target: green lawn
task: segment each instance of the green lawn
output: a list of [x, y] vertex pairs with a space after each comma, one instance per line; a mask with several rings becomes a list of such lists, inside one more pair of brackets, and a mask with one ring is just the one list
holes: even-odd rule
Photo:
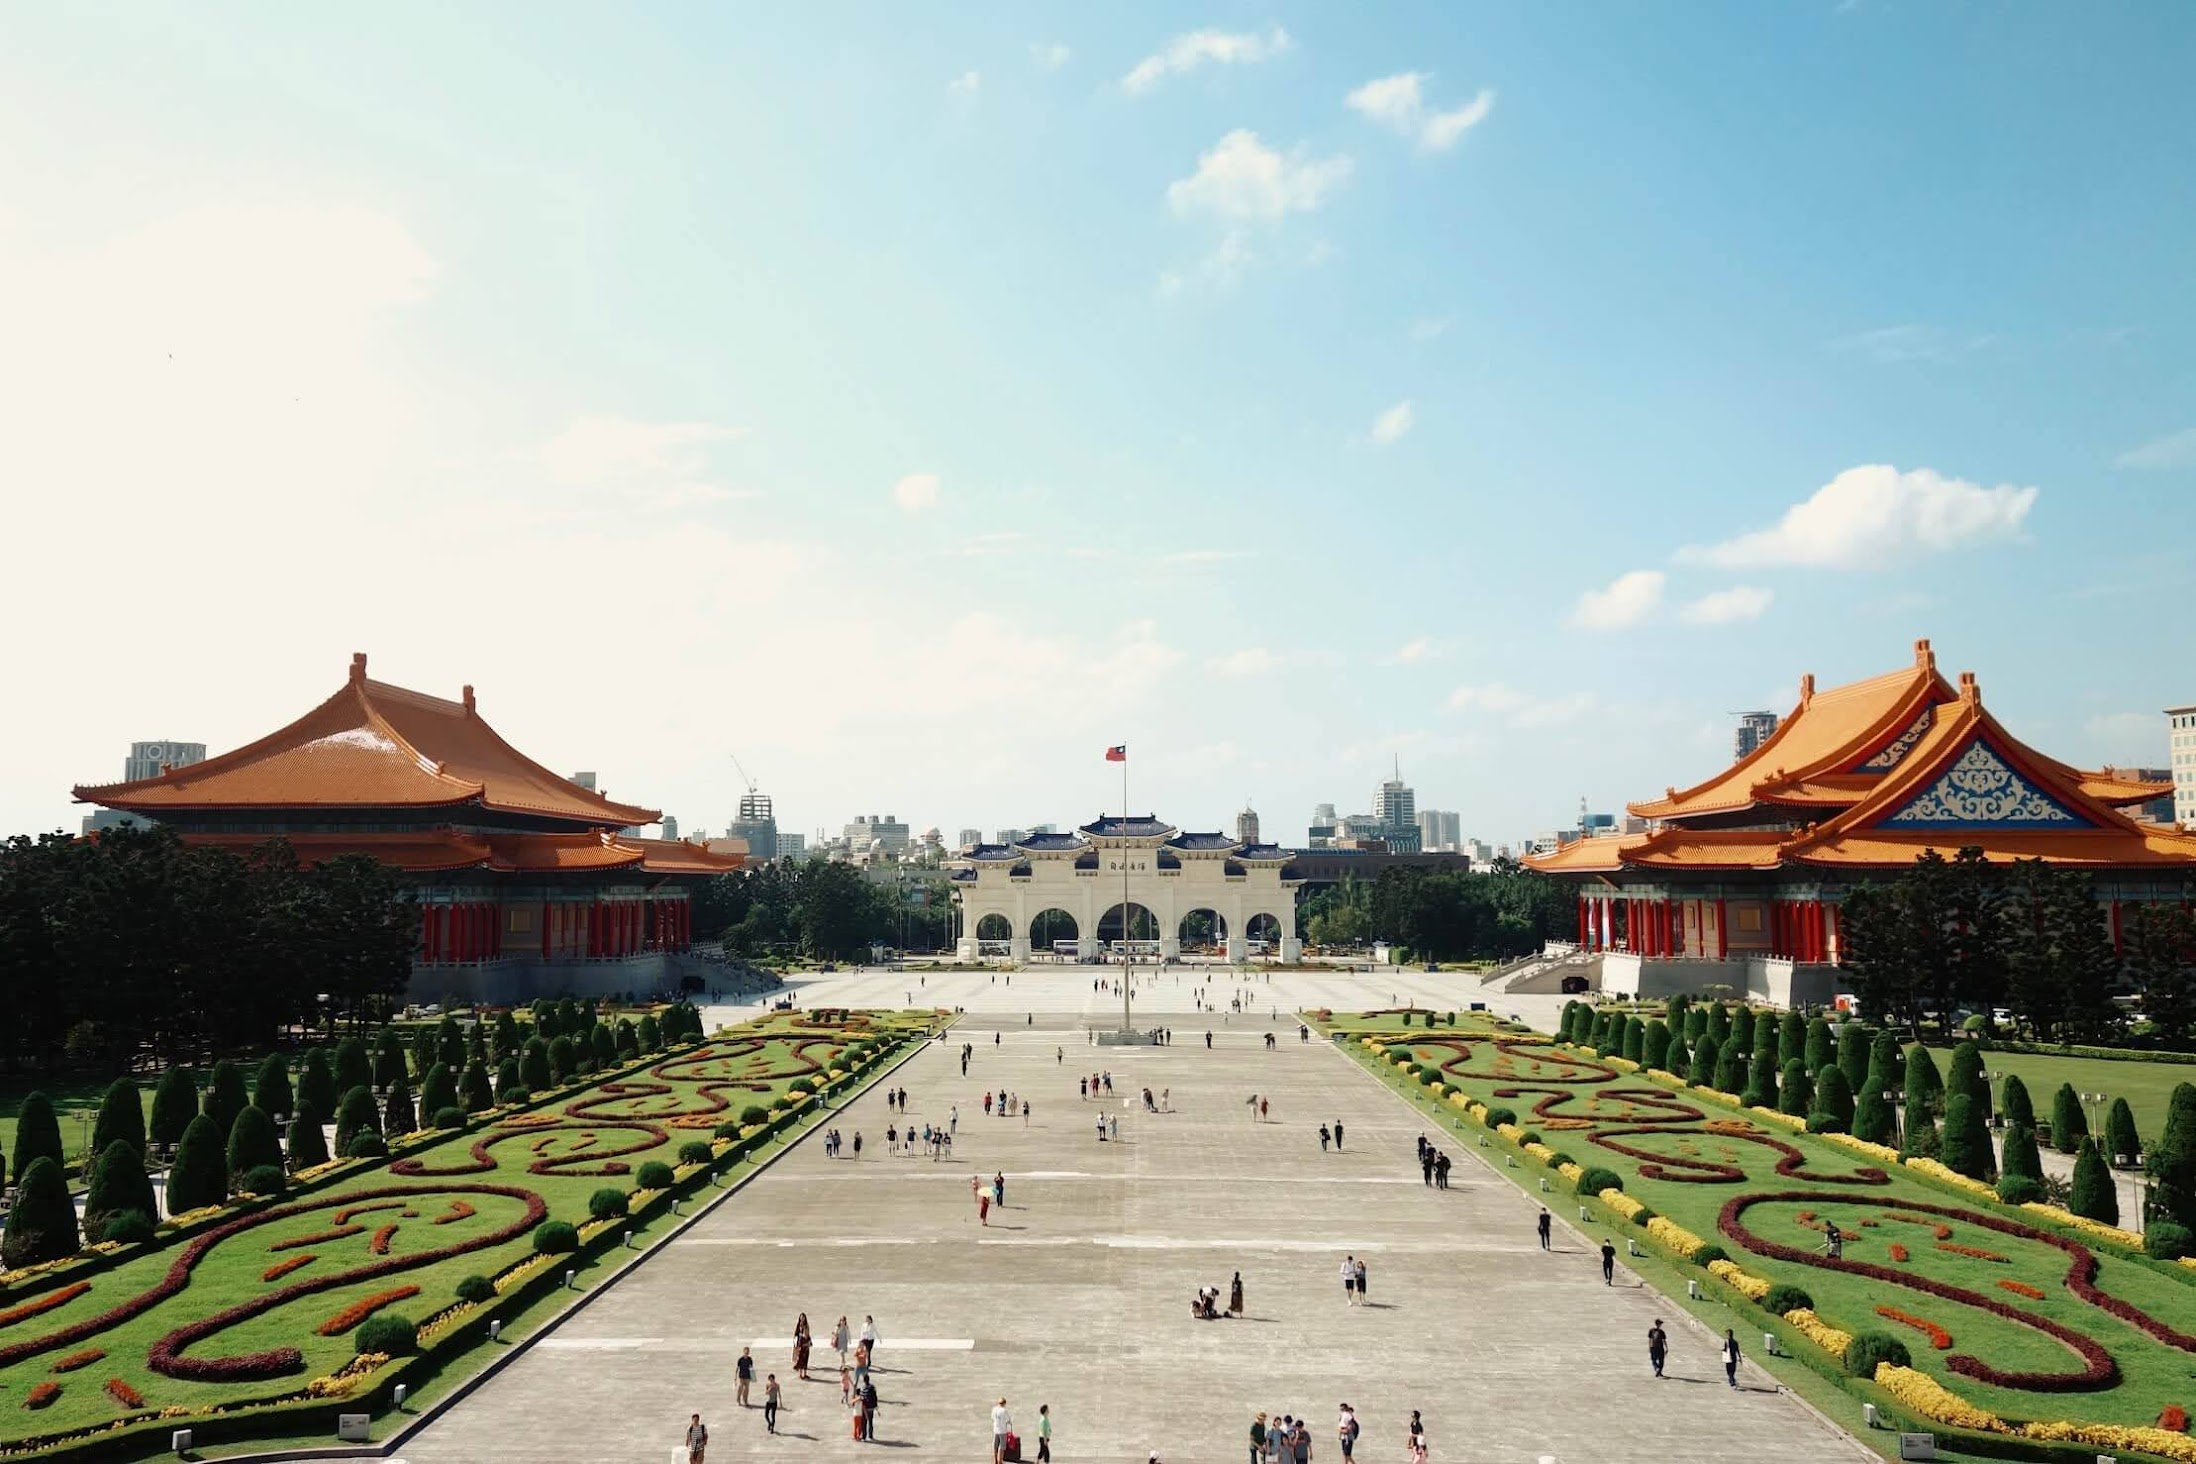
[[[90, 1123], [95, 1117], [107, 1084], [90, 1082], [60, 1082], [48, 1085], [12, 1085], [0, 1092], [0, 1151], [8, 1160], [8, 1183], [14, 1182], [13, 1161], [17, 1113], [22, 1102], [32, 1091], [43, 1091], [53, 1104], [59, 1124], [63, 1149], [73, 1165], [88, 1141]], [[149, 1105], [149, 1088], [145, 1098]]]
[[[750, 1104], [770, 1105], [795, 1079], [823, 1074], [854, 1038], [842, 1030], [812, 1027], [797, 1014], [775, 1014], [596, 1085], [574, 1088], [529, 1111], [487, 1114], [473, 1130], [288, 1202], [306, 1212], [253, 1223], [210, 1245], [189, 1272], [184, 1289], [78, 1340], [56, 1341], [60, 1333], [143, 1298], [198, 1240], [166, 1247], [92, 1277], [90, 1290], [49, 1311], [0, 1326], [0, 1349], [51, 1342], [0, 1369], [0, 1443], [100, 1424], [132, 1413], [104, 1390], [110, 1378], [138, 1391], [149, 1408], [194, 1409], [295, 1396], [309, 1380], [334, 1372], [355, 1353], [348, 1327], [322, 1337], [316, 1329], [353, 1302], [399, 1286], [420, 1288], [389, 1308], [420, 1321], [452, 1303], [461, 1278], [494, 1275], [529, 1256], [536, 1201], [550, 1219], [586, 1223], [589, 1195], [603, 1187], [632, 1190], [639, 1166], [654, 1159], [673, 1164], [681, 1144], [702, 1139]], [[325, 1276], [342, 1277], [377, 1264], [388, 1272], [290, 1298], [179, 1347], [185, 1360], [203, 1362], [288, 1347], [302, 1351], [302, 1363], [268, 1377], [234, 1381], [183, 1380], [151, 1369], [147, 1351], [178, 1328]], [[58, 1382], [61, 1397], [39, 1411], [22, 1406], [33, 1384]], [[106, 1355], [72, 1371], [55, 1373], [54, 1363], [91, 1347]], [[270, 1266], [301, 1257], [312, 1259], [272, 1282], [263, 1278]], [[912, 1022], [884, 1029], [893, 1035], [914, 1030]], [[0, 1313], [20, 1298], [0, 1298]]]
[[[1458, 1029], [1397, 1031], [1393, 1017], [1333, 1021], [1342, 1031], [1391, 1033], [1470, 1099], [1515, 1110], [1522, 1125], [1579, 1163], [1613, 1169], [1628, 1195], [1729, 1253], [1749, 1274], [1806, 1289], [1824, 1321], [1846, 1332], [1887, 1331], [1909, 1344], [1916, 1366], [1968, 1401], [2009, 1419], [2086, 1421], [2148, 1426], [2168, 1404], [2196, 1408], [2196, 1350], [2183, 1350], [2075, 1296], [2068, 1286], [2069, 1254], [2040, 1235], [2008, 1234], [1981, 1222], [1997, 1218], [2027, 1229], [2034, 1216], [1948, 1192], [1890, 1164], [1879, 1179], [1864, 1174], [1874, 1161], [1821, 1139], [1790, 1131], [1703, 1095], [1611, 1069], [1540, 1037], [1496, 1033], [1460, 1017]], [[1956, 1287], [2034, 1320], [2066, 1327], [2101, 1346], [2116, 1364], [2120, 1381], [2106, 1389], [2050, 1390], [2042, 1378], [1992, 1383], [1953, 1372], [1949, 1359], [1969, 1355], [2003, 1374], [2077, 1375], [2085, 1365], [2077, 1351], [2018, 1317], [1902, 1284], [1906, 1276]], [[2097, 1287], [2169, 1327], [2187, 1330], [2196, 1315], [2196, 1278], [2100, 1253]], [[1458, 1113], [1412, 1077], [1353, 1040], [1346, 1047], [1392, 1085], [1453, 1121]], [[1844, 1258], [1886, 1269], [1882, 1277], [1829, 1268], [1814, 1255], [1826, 1217], [1850, 1234]], [[1939, 1350], [1924, 1332], [1877, 1313], [1884, 1305], [1948, 1332], [1949, 1347]], [[1744, 1196], [1753, 1198], [1734, 1218], [1745, 1240], [1718, 1228], [1725, 1204]], [[1528, 1156], [1512, 1175], [1531, 1190], [1546, 1171]], [[1621, 1245], [1642, 1232], [1611, 1216], [1604, 1228]], [[1753, 1243], [1794, 1248], [1803, 1254], [1781, 1258], [1751, 1249]], [[2003, 1280], [2044, 1293], [2039, 1301], [1998, 1285]], [[1786, 1156], [1796, 1156], [1796, 1174], [1777, 1174]], [[1989, 1254], [1976, 1257], [1940, 1246], [1963, 1246]]]

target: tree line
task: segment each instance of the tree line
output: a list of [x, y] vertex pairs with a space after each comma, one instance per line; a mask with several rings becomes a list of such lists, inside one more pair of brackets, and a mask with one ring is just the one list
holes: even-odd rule
[[274, 840], [243, 853], [187, 845], [168, 827], [131, 825], [82, 839], [58, 833], [0, 843], [0, 976], [10, 997], [0, 1029], [0, 1065], [18, 1073], [47, 1074], [68, 1067], [118, 1072], [137, 1062], [172, 1063], [272, 1046], [286, 1026], [382, 1019], [406, 988], [417, 938], [417, 910], [396, 872], [361, 854], [303, 867], [285, 841]]
[[[2163, 1047], [2187, 1048], [2196, 1037], [2196, 922], [2184, 902], [2124, 906], [2120, 948], [2116, 948], [2089, 874], [2031, 859], [1995, 866], [1970, 846], [1948, 860], [1931, 849], [1892, 879], [1861, 886], [1848, 893], [1842, 909], [1844, 974], [1870, 1019], [1904, 1026], [1917, 1035], [1927, 1019], [1949, 1035], [1959, 1012], [2007, 1009], [2019, 1034], [2037, 1041], [2124, 1041], [2133, 1036]], [[2145, 1025], [2131, 1032], [2115, 997], [2136, 998]]]
[[[721, 939], [729, 953], [750, 958], [795, 954], [823, 960], [853, 959], [878, 944], [907, 949], [944, 949], [950, 942], [951, 909], [946, 904], [916, 904], [903, 898], [899, 884], [873, 881], [852, 864], [815, 859], [774, 861], [718, 876], [695, 893], [693, 908], [696, 936]], [[925, 880], [919, 888], [941, 890], [939, 883]]]
[[1505, 858], [1483, 873], [1423, 866], [1388, 866], [1370, 884], [1350, 878], [1306, 897], [1301, 910], [1304, 931], [1311, 944], [1353, 946], [1381, 940], [1406, 948], [1414, 957], [1436, 961], [1503, 960], [1537, 951], [1546, 940], [1571, 938], [1576, 926], [1575, 895], [1561, 883]]

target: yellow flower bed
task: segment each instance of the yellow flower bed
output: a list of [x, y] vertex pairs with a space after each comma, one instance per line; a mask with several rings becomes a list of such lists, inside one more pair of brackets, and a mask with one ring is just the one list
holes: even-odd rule
[[1981, 1432], [2006, 1432], [2006, 1426], [1996, 1415], [1968, 1403], [1919, 1371], [1882, 1362], [1876, 1369], [1873, 1380], [1913, 1413], [1946, 1425]]
[[1833, 1357], [1842, 1360], [1852, 1340], [1851, 1335], [1824, 1322], [1810, 1308], [1797, 1308], [1784, 1314], [1784, 1320]]
[[1632, 1220], [1643, 1210], [1647, 1208], [1643, 1203], [1625, 1194], [1619, 1189], [1612, 1187], [1601, 1190], [1597, 1197], [1628, 1220]]
[[1552, 1163], [1556, 1152], [1543, 1143], [1535, 1142], [1523, 1146], [1523, 1151], [1532, 1157], [1538, 1162], [1544, 1165]]
[[1583, 1173], [1583, 1169], [1575, 1163], [1566, 1162], [1557, 1166], [1558, 1173], [1574, 1184]]
[[2153, 1427], [2134, 1427], [2054, 1421], [2029, 1423], [2016, 1430], [2021, 1437], [2049, 1442], [2068, 1442], [2115, 1452], [2139, 1451], [2178, 1461], [2196, 1461], [2196, 1439], [2187, 1434]]
[[1818, 1136], [1823, 1139], [1886, 1164], [1897, 1165], [1902, 1161], [1897, 1148], [1862, 1140], [1848, 1133], [1827, 1132]]
[[1654, 1068], [1648, 1070], [1648, 1076], [1666, 1083], [1678, 1088], [1686, 1087], [1685, 1081], [1682, 1077], [1665, 1069]]
[[561, 1256], [545, 1254], [535, 1256], [514, 1266], [496, 1277], [493, 1283], [497, 1292], [502, 1294], [522, 1284], [537, 1274], [549, 1268], [560, 1260]]
[[1936, 1160], [1921, 1156], [1910, 1156], [1903, 1161], [1905, 1166], [1980, 1198], [1994, 1201], [1997, 1197], [1994, 1187], [1960, 1174]]
[[301, 1185], [307, 1184], [336, 1169], [352, 1161], [336, 1158], [323, 1163], [297, 1171], [293, 1177], [293, 1184]]
[[459, 1302], [431, 1319], [417, 1331], [417, 1340], [423, 1348], [461, 1323], [479, 1308], [470, 1302]]
[[1459, 1092], [1453, 1092], [1448, 1095], [1447, 1101], [1453, 1106], [1468, 1113], [1474, 1105], [1466, 1094]]
[[1525, 1131], [1522, 1127], [1514, 1123], [1504, 1123], [1497, 1126], [1497, 1133], [1514, 1143], [1521, 1142]]
[[1646, 1227], [1649, 1233], [1662, 1244], [1682, 1257], [1689, 1259], [1707, 1244], [1702, 1238], [1663, 1216], [1658, 1215], [1649, 1220]]
[[1468, 1115], [1478, 1121], [1484, 1123], [1489, 1110], [1484, 1104], [1473, 1101], [1466, 1104], [1465, 1109]]
[[2142, 1249], [2143, 1241], [2139, 1234], [2076, 1215], [2064, 1209], [2039, 1202], [2022, 1204], [2021, 1208], [2057, 1223], [2109, 1241], [2136, 1249]]
[[2196, 1256], [2181, 1257], [2178, 1263], [2196, 1270]]
[[1632, 1073], [1639, 1071], [1641, 1064], [1637, 1062], [1618, 1056], [1613, 1055], [1602, 1060], [1606, 1065], [1621, 1072]]
[[1742, 1292], [1751, 1300], [1758, 1301], [1767, 1294], [1771, 1284], [1765, 1279], [1747, 1273], [1734, 1263], [1727, 1260], [1718, 1260], [1710, 1263], [1708, 1268], [1711, 1273]]
[[1444, 1096], [1449, 1090], [1443, 1082], [1435, 1081], [1427, 1085], [1433, 1096], [1438, 1099]]
[[1806, 1122], [1804, 1118], [1793, 1116], [1771, 1108], [1756, 1105], [1748, 1109], [1748, 1111], [1771, 1123], [1781, 1126], [1791, 1131], [1806, 1132]]

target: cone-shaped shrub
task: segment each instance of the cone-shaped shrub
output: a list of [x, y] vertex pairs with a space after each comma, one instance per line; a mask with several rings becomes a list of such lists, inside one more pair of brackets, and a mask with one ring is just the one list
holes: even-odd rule
[[1731, 1027], [1728, 1009], [1723, 1003], [1717, 1002], [1709, 1007], [1705, 1033], [1716, 1041], [1719, 1053], [1730, 1043]]
[[170, 1147], [180, 1142], [183, 1132], [199, 1111], [199, 1095], [191, 1069], [178, 1066], [164, 1072], [155, 1087], [147, 1133], [149, 1143]]
[[225, 1201], [228, 1192], [223, 1135], [203, 1112], [186, 1127], [165, 1185], [166, 1210], [170, 1217]]
[[548, 1044], [548, 1060], [552, 1081], [562, 1084], [578, 1073], [578, 1053], [572, 1037], [560, 1035]]
[[439, 1062], [427, 1070], [422, 1082], [418, 1105], [420, 1113], [435, 1114], [446, 1108], [458, 1106], [457, 1087], [452, 1068], [446, 1064]]
[[213, 1121], [217, 1131], [225, 1137], [233, 1126], [237, 1117], [250, 1102], [243, 1073], [236, 1063], [224, 1059], [215, 1064], [203, 1103], [203, 1113]]
[[2038, 1147], [2034, 1129], [2031, 1125], [2007, 1123], [2001, 1157], [2001, 1179], [2018, 1178], [2041, 1182], [2042, 1172]]
[[409, 1066], [401, 1038], [395, 1028], [385, 1027], [377, 1034], [373, 1049], [373, 1081], [376, 1086], [386, 1088], [399, 1078], [409, 1076]]
[[1664, 1068], [1669, 1048], [1670, 1038], [1669, 1028], [1664, 1020], [1657, 1018], [1648, 1022], [1643, 1033], [1641, 1061], [1647, 1068]]
[[139, 1211], [149, 1216], [157, 1210], [153, 1187], [146, 1173], [141, 1148], [125, 1139], [115, 1139], [101, 1150], [87, 1190], [83, 1220], [85, 1233], [96, 1235], [103, 1234], [108, 1221], [122, 1211]]
[[1803, 1119], [1811, 1109], [1813, 1102], [1813, 1085], [1808, 1075], [1804, 1058], [1794, 1058], [1785, 1063], [1780, 1084], [1778, 1111]]
[[1715, 1087], [1720, 1092], [1738, 1094], [1747, 1084], [1747, 1059], [1735, 1040], [1719, 1046]]
[[1678, 994], [1666, 1000], [1665, 1015], [1666, 1023], [1675, 1031], [1682, 1031], [1688, 1010], [1692, 1004], [1689, 996]]
[[[520, 1074], [522, 1085], [536, 1091], [552, 1086], [556, 1079], [550, 1052], [550, 1044], [536, 1037], [525, 1043], [520, 1059]], [[567, 1045], [565, 1050], [569, 1053], [569, 1040], [559, 1037]]]
[[1707, 1007], [1699, 1005], [1692, 1005], [1687, 1008], [1685, 1032], [1689, 1047], [1696, 1046], [1701, 1038], [1707, 1034], [1707, 1026], [1709, 1019]]
[[1625, 1021], [1623, 1034], [1622, 1055], [1627, 1059], [1634, 1062], [1642, 1061], [1644, 1056], [1644, 1024], [1634, 1016]]
[[559, 1023], [557, 1003], [546, 998], [537, 998], [531, 1008], [533, 1032], [545, 1042], [560, 1034], [563, 1030]]
[[1755, 1014], [1752, 1008], [1741, 1004], [1733, 1012], [1730, 1019], [1730, 1043], [1736, 1046], [1749, 1062], [1755, 1043]]
[[1807, 1022], [1803, 1057], [1809, 1073], [1818, 1077], [1823, 1067], [1834, 1061], [1836, 1056], [1835, 1041], [1829, 1022], [1821, 1016], [1816, 1016]]
[[464, 1033], [454, 1017], [446, 1014], [436, 1026], [436, 1059], [454, 1072], [461, 1069], [465, 1060]]
[[617, 1064], [618, 1054], [614, 1033], [611, 1029], [598, 1023], [590, 1029], [589, 1043], [593, 1067], [598, 1070], [613, 1067]]
[[142, 1097], [134, 1080], [125, 1077], [117, 1079], [105, 1092], [92, 1132], [91, 1152], [103, 1157], [111, 1144], [119, 1140], [132, 1145], [142, 1159], [146, 1146], [146, 1138]]
[[1936, 1119], [1942, 1087], [1934, 1062], [1927, 1048], [1917, 1044], [1906, 1053], [1903, 1156], [1936, 1158], [1940, 1147]]
[[1954, 1048], [1946, 1078], [1946, 1098], [1965, 1092], [1974, 1096], [1979, 1110], [1986, 1123], [1990, 1112], [1990, 1095], [1987, 1080], [1983, 1077], [1984, 1065], [1981, 1047], [1971, 1040], [1965, 1040]]
[[1850, 1131], [1857, 1137], [1871, 1143], [1888, 1145], [1897, 1141], [1896, 1115], [1891, 1103], [1882, 1097], [1882, 1091], [1872, 1084], [1856, 1097], [1854, 1122]]
[[2104, 1152], [2111, 1162], [2118, 1163], [2124, 1158], [2129, 1163], [2135, 1162], [2140, 1156], [2140, 1143], [2131, 1109], [2124, 1098], [2115, 1098], [2106, 1116]]
[[1808, 1118], [1810, 1129], [1819, 1132], [1848, 1132], [1855, 1117], [1855, 1102], [1851, 1087], [1841, 1066], [1834, 1061], [1825, 1064], [1820, 1073], [1816, 1086], [1814, 1107]]
[[637, 1039], [642, 1053], [650, 1053], [660, 1050], [663, 1044], [662, 1028], [653, 1015], [644, 1015], [636, 1025]]
[[1837, 1063], [1846, 1075], [1850, 1091], [1857, 1095], [1864, 1089], [1870, 1064], [1870, 1036], [1867, 1028], [1860, 1022], [1849, 1020], [1840, 1024], [1836, 1030], [1837, 1046]]
[[1752, 1055], [1747, 1083], [1741, 1100], [1748, 1106], [1773, 1107], [1777, 1100], [1777, 1077], [1773, 1053], [1756, 1052]]
[[41, 1091], [33, 1091], [24, 1098], [18, 1109], [16, 1133], [11, 1167], [21, 1185], [31, 1166], [40, 1158], [51, 1159], [58, 1170], [65, 1164], [58, 1123], [50, 1099]]
[[467, 1113], [477, 1113], [493, 1105], [494, 1099], [488, 1070], [484, 1062], [476, 1058], [468, 1062], [459, 1085], [461, 1105]]
[[2077, 1153], [2083, 1139], [2088, 1136], [2088, 1124], [2078, 1096], [2071, 1084], [2062, 1083], [2054, 1094], [2051, 1132], [2053, 1147], [2061, 1153]]
[[301, 1099], [289, 1126], [288, 1139], [288, 1155], [293, 1171], [302, 1171], [328, 1162], [329, 1156], [320, 1115], [310, 1101]]
[[1781, 1027], [1777, 1016], [1774, 1012], [1764, 1011], [1758, 1015], [1754, 1035], [1754, 1051], [1767, 1053], [1777, 1065], [1781, 1067], [1779, 1052]]
[[18, 1175], [16, 1199], [0, 1238], [0, 1263], [11, 1269], [64, 1259], [80, 1249], [76, 1215], [59, 1162], [42, 1154]]
[[423, 1026], [413, 1029], [409, 1042], [410, 1071], [421, 1076], [440, 1059], [438, 1028]]
[[1868, 1072], [1861, 1091], [1872, 1087], [1880, 1092], [1899, 1087], [1903, 1080], [1903, 1047], [1897, 1035], [1889, 1031], [1879, 1031], [1874, 1034], [1871, 1040]]
[[2118, 1198], [2111, 1174], [2093, 1140], [2084, 1137], [2080, 1143], [2075, 1162], [2069, 1208], [2074, 1214], [2109, 1225], [2117, 1225], [2119, 1220]]
[[464, 1051], [466, 1061], [479, 1061], [485, 1064], [489, 1058], [487, 1037], [488, 1027], [484, 1021], [477, 1020], [465, 1034]]
[[2002, 1085], [2000, 1110], [2008, 1127], [2021, 1126], [2034, 1129], [2036, 1121], [2031, 1099], [2026, 1086], [2017, 1075], [2007, 1075]]
[[1665, 1058], [1664, 1069], [1680, 1077], [1686, 1077], [1691, 1069], [1691, 1055], [1686, 1040], [1681, 1034], [1673, 1032]]
[[262, 1063], [257, 1072], [253, 1088], [252, 1102], [272, 1117], [287, 1116], [294, 1111], [296, 1101], [286, 1063], [280, 1054], [270, 1054]]
[[637, 1031], [631, 1019], [619, 1018], [614, 1031], [616, 1056], [622, 1061], [634, 1060], [642, 1054]]
[[384, 1096], [382, 1135], [391, 1138], [412, 1132], [419, 1127], [409, 1084], [401, 1075], [388, 1089]]
[[1705, 1086], [1713, 1086], [1719, 1054], [1714, 1040], [1704, 1034], [1693, 1050], [1688, 1077], [1689, 1082]]
[[255, 1104], [247, 1106], [239, 1115], [228, 1137], [226, 1154], [229, 1177], [233, 1188], [240, 1188], [243, 1176], [257, 1168], [282, 1165], [282, 1156], [278, 1134], [272, 1116]]
[[2152, 1199], [2158, 1214], [2188, 1229], [2196, 1230], [2196, 1084], [2179, 1083], [2171, 1094], [2166, 1122], [2160, 1138], [2146, 1153], [2146, 1169], [2153, 1183]]
[[1778, 1057], [1780, 1068], [1796, 1059], [1804, 1061], [1806, 1021], [1795, 1011], [1787, 1010], [1781, 1017], [1778, 1032]]
[[336, 1088], [333, 1067], [326, 1050], [316, 1046], [305, 1050], [299, 1070], [294, 1098], [298, 1104], [310, 1103], [317, 1112], [324, 1116], [334, 1113], [341, 1092]]
[[362, 1130], [379, 1131], [380, 1119], [370, 1088], [360, 1084], [348, 1091], [340, 1103], [335, 1126], [335, 1149], [338, 1154], [347, 1154], [351, 1139]]
[[529, 1090], [523, 1079], [520, 1060], [515, 1057], [507, 1057], [500, 1062], [496, 1073], [495, 1094], [497, 1103], [506, 1103], [514, 1101]]
[[362, 1039], [354, 1036], [343, 1039], [335, 1046], [333, 1060], [333, 1076], [338, 1095], [346, 1095], [355, 1087], [371, 1087], [373, 1082], [372, 1062], [366, 1046]]
[[1942, 1161], [1956, 1172], [1987, 1183], [1995, 1177], [1996, 1164], [1987, 1124], [1973, 1091], [1953, 1093], [1948, 1104], [1941, 1140]]

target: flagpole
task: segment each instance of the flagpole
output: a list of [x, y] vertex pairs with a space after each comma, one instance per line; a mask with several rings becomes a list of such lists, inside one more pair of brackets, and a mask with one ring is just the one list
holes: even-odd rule
[[[1124, 977], [1122, 987], [1124, 1002], [1124, 1033], [1132, 1032], [1131, 998], [1133, 955], [1128, 851], [1125, 845], [1120, 856], [1123, 876], [1123, 922]], [[1122, 762], [1123, 802], [1123, 836], [1125, 840], [1129, 817], [1128, 762], [1124, 744]]]

